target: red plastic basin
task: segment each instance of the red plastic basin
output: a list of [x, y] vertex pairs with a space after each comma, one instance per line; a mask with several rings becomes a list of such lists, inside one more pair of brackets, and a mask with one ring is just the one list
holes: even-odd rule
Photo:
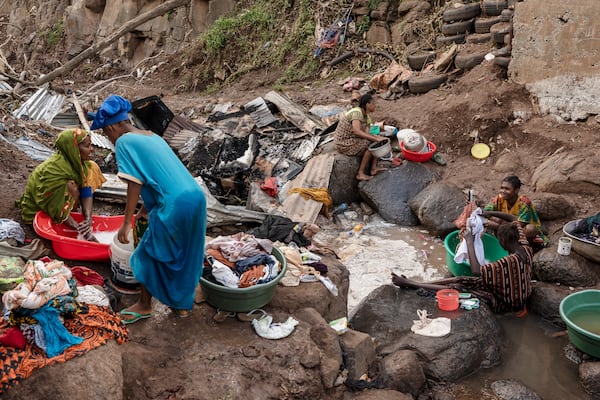
[[400, 142], [401, 152], [403, 158], [410, 161], [417, 162], [424, 162], [429, 161], [438, 148], [436, 146], [432, 141], [427, 141], [429, 150], [428, 152], [417, 152], [411, 151], [405, 148], [403, 142]]
[[[91, 242], [77, 239], [78, 232], [72, 228], [64, 224], [56, 224], [52, 220], [45, 212], [39, 211], [34, 218], [33, 225], [35, 232], [40, 236], [51, 241], [53, 249], [57, 256], [70, 260], [95, 261], [110, 261], [109, 250], [109, 243], [103, 243]], [[124, 215], [112, 216], [105, 216], [93, 215], [93, 232], [112, 231], [118, 231], [122, 223]], [[71, 213], [74, 219], [79, 222], [83, 220], [82, 213]]]

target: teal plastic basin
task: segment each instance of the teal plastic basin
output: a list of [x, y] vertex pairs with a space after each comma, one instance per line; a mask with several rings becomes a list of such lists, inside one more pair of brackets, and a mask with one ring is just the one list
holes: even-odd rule
[[588, 289], [571, 294], [565, 297], [561, 302], [559, 308], [561, 318], [567, 326], [568, 337], [575, 347], [584, 352], [597, 358], [600, 358], [600, 335], [591, 332], [576, 324], [570, 317], [577, 313], [583, 312], [595, 315], [600, 316], [600, 290]]
[[[444, 245], [446, 250], [446, 261], [449, 271], [455, 276], [471, 276], [473, 275], [469, 264], [465, 262], [459, 264], [454, 261], [456, 250], [460, 242], [458, 229], [447, 235], [444, 241]], [[501, 246], [496, 237], [486, 232], [482, 238], [484, 249], [484, 258], [489, 262], [493, 262], [509, 254], [502, 246]]]
[[278, 283], [284, 275], [287, 269], [287, 262], [280, 250], [274, 247], [271, 253], [277, 258], [281, 265], [281, 269], [278, 275], [274, 279], [269, 282], [246, 288], [230, 288], [216, 284], [202, 277], [200, 280], [201, 289], [208, 304], [221, 310], [235, 312], [248, 312], [255, 309], [260, 308], [269, 303], [273, 297]]

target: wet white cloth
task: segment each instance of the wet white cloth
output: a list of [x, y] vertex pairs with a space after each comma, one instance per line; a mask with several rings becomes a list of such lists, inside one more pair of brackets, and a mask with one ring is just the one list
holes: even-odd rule
[[444, 317], [440, 317], [433, 319], [428, 318], [428, 314], [426, 310], [417, 310], [417, 314], [420, 320], [413, 320], [413, 324], [410, 331], [423, 336], [434, 337], [441, 337], [451, 333], [451, 319]]
[[295, 327], [299, 322], [290, 316], [284, 323], [272, 323], [272, 315], [266, 314], [262, 317], [251, 322], [257, 334], [263, 338], [272, 339], [280, 339], [289, 336], [293, 331]]
[[[467, 219], [466, 226], [472, 233], [474, 237], [474, 246], [475, 254], [480, 265], [486, 264], [483, 243], [481, 237], [484, 230], [483, 222], [481, 218], [482, 211], [481, 208], [477, 208], [472, 212], [471, 216]], [[455, 254], [454, 261], [459, 264], [465, 262], [469, 263], [469, 259], [467, 245], [466, 241], [463, 238]]]

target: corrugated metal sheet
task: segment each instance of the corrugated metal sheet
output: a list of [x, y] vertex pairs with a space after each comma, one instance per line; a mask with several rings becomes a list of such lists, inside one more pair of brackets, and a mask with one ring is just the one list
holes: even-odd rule
[[270, 111], [262, 97], [259, 97], [255, 99], [244, 105], [244, 109], [255, 109], [249, 114], [255, 122], [257, 127], [260, 128], [267, 126], [272, 123], [278, 121], [278, 120]]
[[93, 131], [91, 131], [91, 136], [92, 144], [96, 146], [114, 151], [115, 149], [113, 144], [108, 138]]
[[44, 121], [50, 124], [53, 119], [59, 112], [65, 100], [65, 96], [48, 91], [46, 88], [41, 88], [17, 109], [12, 114], [17, 118], [21, 118], [26, 115], [31, 120], [39, 120]]
[[171, 121], [164, 132], [162, 137], [170, 144], [174, 137], [181, 131], [186, 130], [201, 133], [206, 132], [211, 129], [202, 126], [196, 123], [190, 121], [180, 116], [175, 116]]
[[81, 123], [77, 114], [75, 113], [59, 113], [51, 120], [51, 125], [57, 127], [66, 129], [70, 128], [81, 127]]
[[7, 83], [1, 80], [0, 81], [0, 91], [11, 91], [13, 90], [10, 84]]
[[[294, 188], [328, 188], [334, 161], [334, 153], [327, 153], [314, 157], [309, 160], [304, 169], [290, 184], [288, 190]], [[297, 193], [288, 194], [283, 192], [284, 197], [283, 206], [286, 216], [293, 221], [300, 222], [314, 223], [322, 208], [323, 204], [314, 200], [307, 200]]]
[[312, 136], [303, 140], [301, 143], [290, 155], [290, 157], [296, 160], [305, 161], [309, 159], [313, 153], [318, 144], [321, 139], [321, 136]]

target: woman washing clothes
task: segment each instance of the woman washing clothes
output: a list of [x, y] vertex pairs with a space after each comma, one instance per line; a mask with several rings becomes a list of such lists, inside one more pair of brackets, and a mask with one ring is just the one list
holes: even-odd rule
[[[375, 142], [386, 140], [387, 138], [377, 135], [370, 134], [371, 119], [369, 114], [375, 111], [375, 101], [371, 94], [364, 94], [358, 100], [358, 106], [351, 109], [345, 113], [343, 118], [340, 119], [334, 135], [334, 143], [337, 151], [342, 154], [350, 156], [362, 156], [358, 172], [356, 176], [356, 180], [370, 180], [376, 174], [385, 170], [377, 165], [379, 158], [374, 157], [368, 149], [369, 145]], [[367, 168], [371, 169], [367, 174]]]
[[[129, 120], [130, 102], [119, 96], [111, 95], [103, 102], [94, 119], [91, 129], [102, 129], [104, 134], [114, 143], [119, 178], [127, 182], [127, 194], [124, 221], [118, 232], [118, 240], [122, 243], [129, 243], [128, 235], [132, 229], [131, 223], [140, 195], [144, 204], [136, 215], [136, 232], [141, 233], [141, 237], [130, 258], [130, 264], [134, 277], [141, 285], [140, 298], [136, 303], [119, 313], [125, 324], [130, 324], [152, 316], [152, 296], [169, 307], [179, 317], [188, 316], [192, 309], [195, 290], [202, 273], [204, 254], [206, 226], [206, 199], [202, 189], [165, 141], [155, 133], [134, 127]], [[147, 223], [146, 229], [139, 229]]]
[[[21, 209], [22, 218], [25, 223], [32, 223], [36, 213], [41, 210], [47, 213], [55, 223], [63, 223], [75, 229], [87, 240], [96, 240], [92, 232], [92, 225], [93, 191], [98, 188], [106, 181], [97, 164], [91, 160], [92, 152], [91, 138], [89, 132], [81, 129], [69, 129], [60, 133], [55, 143], [56, 153], [36, 167], [29, 177], [24, 194], [17, 202], [17, 206]], [[79, 224], [71, 215], [71, 211], [80, 208], [84, 217]]]
[[515, 311], [526, 313], [526, 302], [531, 293], [531, 285], [533, 258], [533, 252], [519, 222], [515, 220], [514, 216], [499, 212], [484, 211], [480, 216], [488, 218], [492, 217], [504, 219], [511, 222], [506, 222], [499, 225], [497, 235], [500, 245], [510, 254], [496, 261], [481, 265], [476, 254], [473, 233], [467, 228], [463, 233], [463, 237], [466, 242], [469, 262], [473, 276], [462, 276], [444, 279], [426, 283], [417, 282], [392, 273], [392, 282], [396, 285], [402, 287], [422, 288], [430, 290], [436, 290], [452, 288], [464, 292], [470, 292], [487, 303], [491, 307], [492, 311], [497, 313]]
[[[505, 177], [501, 183], [500, 192], [490, 203], [485, 206], [485, 211], [498, 211], [514, 215], [521, 224], [524, 230], [525, 235], [529, 241], [534, 253], [549, 245], [549, 238], [541, 231], [541, 222], [533, 204], [527, 196], [519, 194], [522, 183], [518, 177], [513, 175]], [[502, 221], [492, 216], [484, 225], [494, 233]]]

